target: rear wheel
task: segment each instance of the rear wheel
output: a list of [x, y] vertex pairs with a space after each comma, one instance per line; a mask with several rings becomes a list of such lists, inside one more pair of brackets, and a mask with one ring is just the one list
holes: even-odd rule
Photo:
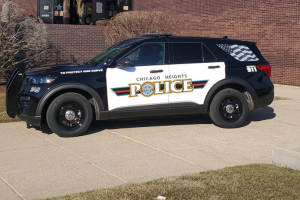
[[48, 108], [46, 118], [47, 118], [47, 122], [51, 130], [61, 137], [73, 137], [81, 135], [88, 129], [92, 121], [93, 117], [93, 113], [92, 108], [88, 100], [83, 96], [79, 94], [75, 93], [68, 93], [61, 95], [54, 99]]
[[213, 122], [217, 125], [224, 128], [236, 128], [242, 126], [248, 115], [248, 105], [244, 95], [238, 91], [234, 89], [228, 88], [230, 89], [226, 89], [219, 91], [213, 99], [210, 106], [209, 114]]

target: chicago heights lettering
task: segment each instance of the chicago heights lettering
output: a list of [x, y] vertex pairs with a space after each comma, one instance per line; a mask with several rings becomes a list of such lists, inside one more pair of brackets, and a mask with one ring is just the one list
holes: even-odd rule
[[[140, 81], [148, 81], [159, 80], [162, 78], [159, 76], [155, 76], [151, 77], [139, 77], [135, 80]], [[183, 79], [188, 77], [187, 74], [182, 74], [178, 75], [165, 75], [165, 79]]]

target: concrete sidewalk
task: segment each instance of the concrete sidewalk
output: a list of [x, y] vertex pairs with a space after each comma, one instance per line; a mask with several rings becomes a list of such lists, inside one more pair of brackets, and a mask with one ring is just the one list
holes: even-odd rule
[[299, 121], [300, 115], [300, 87], [276, 85], [275, 90], [276, 96], [288, 98], [288, 100], [277, 100], [270, 106], [257, 111], [250, 112], [247, 122], [244, 127], [236, 129], [221, 129], [212, 124], [208, 116], [183, 116], [169, 118], [147, 119], [120, 121], [101, 122], [90, 128], [87, 135], [75, 138], [60, 138], [52, 133], [49, 129], [43, 132], [33, 129], [27, 129], [24, 122], [0, 124], [0, 199], [28, 199], [52, 197], [94, 189], [117, 186], [127, 183], [135, 183], [147, 181], [163, 177], [180, 175], [238, 165], [243, 165], [253, 163], [272, 163], [272, 149], [277, 146], [296, 143], [300, 143], [300, 125]]

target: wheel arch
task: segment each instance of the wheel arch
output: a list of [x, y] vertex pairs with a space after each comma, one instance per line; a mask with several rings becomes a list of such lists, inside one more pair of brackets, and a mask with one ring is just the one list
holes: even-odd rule
[[40, 116], [42, 117], [41, 122], [42, 120], [42, 123], [46, 121], [46, 113], [48, 108], [50, 104], [54, 99], [60, 95], [65, 93], [72, 92], [78, 93], [82, 95], [87, 98], [93, 107], [94, 112], [96, 120], [100, 120], [100, 111], [103, 111], [104, 109], [103, 101], [102, 100], [98, 93], [92, 88], [88, 86], [83, 84], [73, 83], [69, 83], [65, 84], [59, 85], [51, 89], [44, 94], [38, 104], [36, 112], [36, 116]]
[[228, 88], [236, 89], [242, 93], [247, 92], [250, 94], [251, 102], [249, 103], [253, 103], [253, 101], [257, 99], [257, 96], [254, 88], [247, 82], [241, 79], [231, 78], [227, 79], [225, 79], [218, 82], [210, 89], [206, 96], [204, 103], [205, 105], [209, 105], [207, 107], [207, 113], [209, 110], [209, 108], [212, 101], [216, 94], [223, 89]]

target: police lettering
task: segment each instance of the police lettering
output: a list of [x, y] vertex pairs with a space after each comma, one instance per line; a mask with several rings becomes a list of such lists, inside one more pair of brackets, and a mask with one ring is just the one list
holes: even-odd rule
[[192, 86], [192, 79], [182, 79], [184, 80], [164, 81], [149, 82], [145, 82], [142, 84], [137, 83], [131, 84], [129, 84], [130, 89], [130, 93], [129, 97], [137, 97], [140, 92], [143, 96], [148, 97], [155, 95], [172, 93], [193, 92], [194, 88], [194, 86]]

